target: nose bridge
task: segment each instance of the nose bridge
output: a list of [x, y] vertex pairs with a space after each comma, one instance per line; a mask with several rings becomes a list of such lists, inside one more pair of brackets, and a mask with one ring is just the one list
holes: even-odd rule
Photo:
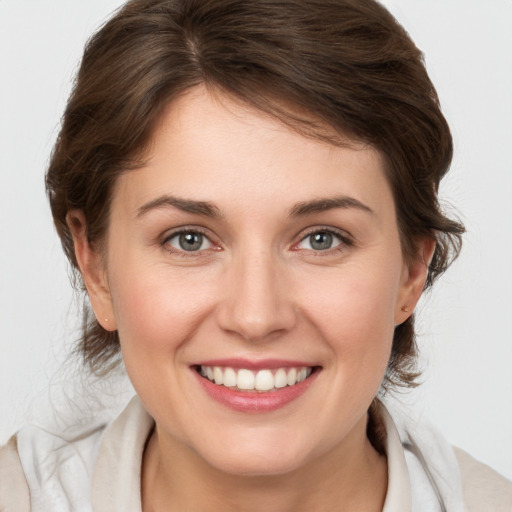
[[226, 283], [226, 299], [222, 305], [220, 317], [221, 327], [227, 331], [236, 332], [246, 340], [261, 340], [273, 333], [288, 331], [295, 324], [295, 314], [284, 273], [280, 267], [279, 259], [271, 248], [251, 247], [246, 247], [234, 256], [228, 271], [229, 276]]

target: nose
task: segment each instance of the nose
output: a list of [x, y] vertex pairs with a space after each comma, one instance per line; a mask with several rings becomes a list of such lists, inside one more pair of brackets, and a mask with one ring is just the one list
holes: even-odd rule
[[234, 333], [248, 341], [260, 341], [272, 339], [292, 329], [296, 322], [296, 312], [285, 272], [270, 254], [245, 253], [232, 260], [224, 284], [223, 299], [218, 307], [218, 324], [225, 331]]

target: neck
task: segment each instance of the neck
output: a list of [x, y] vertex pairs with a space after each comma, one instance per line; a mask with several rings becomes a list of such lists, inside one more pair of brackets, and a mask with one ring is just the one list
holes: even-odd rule
[[366, 422], [362, 421], [340, 445], [311, 461], [305, 466], [285, 474], [266, 476], [246, 476], [229, 474], [212, 467], [188, 447], [174, 439], [170, 439], [156, 428], [149, 441], [144, 454], [141, 485], [143, 512], [172, 511], [191, 511], [211, 512], [221, 510], [228, 512], [235, 511], [254, 512], [264, 510], [268, 512], [299, 512], [315, 510], [351, 510], [382, 511], [387, 489], [387, 468], [386, 459], [376, 451], [366, 437]]

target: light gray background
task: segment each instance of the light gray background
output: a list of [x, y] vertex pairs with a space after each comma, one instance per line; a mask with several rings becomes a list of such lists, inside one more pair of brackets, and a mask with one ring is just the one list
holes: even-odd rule
[[[512, 0], [385, 0], [385, 4], [405, 26], [426, 56], [426, 61], [454, 135], [456, 154], [450, 176], [442, 188], [442, 198], [453, 204], [468, 228], [463, 254], [421, 305], [419, 343], [422, 351], [425, 383], [417, 390], [398, 397], [432, 420], [453, 444], [457, 444], [512, 479], [512, 98]], [[85, 38], [121, 3], [117, 0], [0, 0], [0, 443], [28, 419], [40, 421], [49, 411], [49, 402], [58, 407], [69, 394], [80, 371], [66, 357], [76, 333], [76, 312], [67, 276], [67, 267], [51, 222], [43, 185], [43, 175]], [[127, 397], [117, 388], [102, 389], [112, 399]]]

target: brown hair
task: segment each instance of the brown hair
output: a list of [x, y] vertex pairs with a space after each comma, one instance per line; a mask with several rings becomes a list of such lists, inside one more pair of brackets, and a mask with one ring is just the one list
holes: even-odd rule
[[[99, 248], [108, 226], [112, 189], [118, 175], [136, 166], [148, 143], [163, 108], [176, 97], [199, 83], [219, 89], [276, 117], [302, 133], [338, 143], [332, 133], [364, 141], [382, 152], [387, 162], [387, 172], [394, 196], [403, 252], [408, 259], [414, 256], [415, 241], [426, 236], [436, 241], [435, 253], [429, 267], [427, 288], [459, 252], [462, 225], [442, 215], [437, 196], [439, 183], [449, 168], [452, 155], [452, 140], [447, 123], [440, 110], [437, 94], [424, 68], [422, 55], [399, 23], [375, 0], [149, 0], [131, 0], [88, 41], [47, 172], [46, 183], [54, 221], [65, 252], [80, 280], [71, 235], [65, 219], [70, 208], [83, 210], [87, 223], [87, 237], [91, 244]], [[119, 343], [117, 333], [104, 331], [86, 306], [80, 349], [91, 370], [102, 373], [118, 361]], [[415, 375], [414, 318], [410, 318], [396, 328], [385, 383], [412, 385]]]

